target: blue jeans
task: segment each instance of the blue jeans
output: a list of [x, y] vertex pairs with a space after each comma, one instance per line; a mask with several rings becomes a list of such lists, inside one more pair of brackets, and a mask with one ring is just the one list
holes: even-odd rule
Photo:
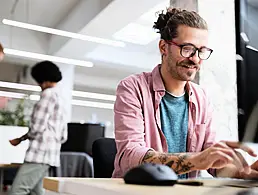
[[13, 183], [10, 192], [7, 194], [12, 195], [29, 195], [27, 194], [34, 195], [42, 195], [44, 194], [43, 185], [43, 178], [47, 175], [49, 167], [49, 165], [33, 163], [24, 163], [19, 169]]

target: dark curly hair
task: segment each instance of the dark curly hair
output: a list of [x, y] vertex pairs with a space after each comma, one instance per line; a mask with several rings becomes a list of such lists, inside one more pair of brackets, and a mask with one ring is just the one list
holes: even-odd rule
[[195, 28], [203, 29], [207, 30], [208, 28], [206, 21], [198, 14], [196, 12], [192, 11], [183, 10], [175, 8], [168, 8], [166, 13], [165, 14], [163, 10], [159, 15], [159, 16], [157, 20], [154, 24], [153, 28], [157, 30], [158, 31], [156, 32], [161, 34], [161, 39], [168, 41], [173, 39], [177, 37], [177, 29], [179, 25], [184, 25]]
[[37, 83], [41, 84], [46, 81], [53, 82], [58, 82], [62, 80], [62, 74], [59, 69], [57, 65], [50, 61], [43, 61], [38, 63], [33, 66], [31, 71], [31, 75], [35, 80]]

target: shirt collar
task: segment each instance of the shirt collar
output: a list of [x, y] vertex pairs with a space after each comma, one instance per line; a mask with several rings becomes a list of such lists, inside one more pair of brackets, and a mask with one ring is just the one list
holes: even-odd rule
[[[153, 90], [156, 92], [162, 91], [165, 92], [165, 88], [161, 75], [160, 71], [161, 65], [162, 64], [160, 64], [156, 66], [152, 71], [153, 88]], [[189, 95], [189, 101], [195, 103], [197, 102], [195, 94], [193, 93], [194, 91], [194, 87], [192, 82], [187, 82], [186, 85], [186, 91]]]

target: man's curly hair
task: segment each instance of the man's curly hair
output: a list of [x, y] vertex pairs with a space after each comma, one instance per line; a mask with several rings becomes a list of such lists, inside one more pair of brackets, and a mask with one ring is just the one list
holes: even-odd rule
[[179, 25], [184, 25], [190, 27], [196, 28], [203, 29], [207, 30], [208, 28], [206, 21], [197, 13], [193, 11], [181, 10], [182, 9], [172, 8], [168, 8], [166, 13], [165, 14], [163, 10], [159, 15], [159, 16], [157, 20], [154, 24], [153, 28], [157, 30], [158, 31], [156, 32], [161, 34], [161, 39], [168, 41], [173, 39], [177, 37], [177, 29]]

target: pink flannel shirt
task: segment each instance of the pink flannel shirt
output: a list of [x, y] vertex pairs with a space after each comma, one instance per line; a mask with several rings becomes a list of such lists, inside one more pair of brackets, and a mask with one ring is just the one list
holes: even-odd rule
[[[113, 177], [123, 177], [128, 170], [140, 164], [147, 151], [151, 149], [160, 152], [168, 153], [168, 148], [166, 139], [161, 129], [160, 114], [160, 108], [159, 106], [162, 98], [165, 94], [165, 89], [160, 72], [160, 64], [154, 68], [152, 72], [129, 76], [120, 82], [117, 88], [117, 96], [114, 108], [115, 132], [115, 137], [117, 149], [117, 152], [114, 165], [115, 169], [113, 173]], [[199, 152], [209, 147], [215, 143], [215, 132], [211, 130], [212, 114], [212, 108], [204, 90], [198, 85], [191, 82], [187, 82], [186, 89], [189, 95], [189, 117], [187, 143], [187, 152]], [[193, 178], [199, 176], [197, 171], [189, 172], [189, 178]]]

